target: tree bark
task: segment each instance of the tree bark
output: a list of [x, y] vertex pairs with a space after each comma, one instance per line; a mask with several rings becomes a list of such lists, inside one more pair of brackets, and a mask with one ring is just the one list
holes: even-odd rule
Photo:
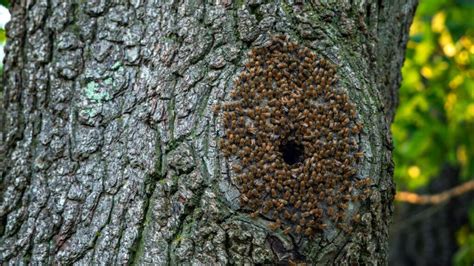
[[[54, 264], [244, 264], [306, 262], [316, 264], [387, 264], [388, 236], [393, 194], [390, 125], [393, 117], [408, 31], [416, 5], [416, 0], [394, 1], [233, 1], [223, 0], [211, 1], [78, 1], [39, 0], [12, 2], [12, 19], [7, 28], [8, 39], [3, 80], [3, 105], [1, 111], [0, 261], [9, 263]], [[350, 235], [330, 227], [310, 241], [272, 232], [262, 219], [253, 219], [239, 210], [239, 191], [227, 177], [229, 173], [216, 141], [222, 136], [222, 128], [212, 111], [212, 106], [226, 100], [251, 48], [262, 45], [274, 34], [283, 34], [337, 65], [338, 85], [356, 105], [358, 116], [364, 125], [359, 144], [365, 155], [356, 175], [371, 178], [374, 183], [370, 196], [360, 209], [361, 222]]]

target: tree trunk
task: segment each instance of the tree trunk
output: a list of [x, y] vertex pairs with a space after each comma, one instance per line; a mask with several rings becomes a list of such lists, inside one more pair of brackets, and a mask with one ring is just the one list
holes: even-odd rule
[[[281, 1], [172, 1], [84, 1], [34, 0], [12, 2], [12, 20], [9, 24], [3, 82], [3, 104], [1, 115], [0, 261], [9, 263], [56, 264], [196, 264], [244, 264], [305, 262], [324, 265], [332, 263], [386, 264], [388, 231], [392, 209], [393, 194], [390, 125], [393, 116], [408, 30], [416, 5], [416, 0], [394, 1]], [[362, 221], [346, 234], [332, 225], [310, 238], [270, 230], [264, 217], [254, 219], [240, 209], [239, 190], [228, 177], [230, 172], [218, 144], [225, 130], [212, 110], [213, 105], [228, 101], [233, 82], [242, 70], [252, 48], [265, 45], [275, 35], [283, 35], [335, 65], [339, 80], [336, 86], [346, 93], [354, 104], [363, 127], [358, 143], [365, 156], [358, 167], [357, 176], [370, 178], [373, 182], [369, 197], [358, 210]]]

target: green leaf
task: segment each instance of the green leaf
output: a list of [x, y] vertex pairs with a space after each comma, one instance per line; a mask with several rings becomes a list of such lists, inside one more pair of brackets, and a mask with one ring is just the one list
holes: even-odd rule
[[0, 5], [4, 6], [8, 8], [10, 3], [9, 2], [11, 1], [5, 0], [0, 0]]
[[[4, 44], [5, 43], [7, 39], [6, 34], [4, 29], [0, 29], [0, 44]], [[1, 47], [2, 49], [4, 48], [2, 47]]]

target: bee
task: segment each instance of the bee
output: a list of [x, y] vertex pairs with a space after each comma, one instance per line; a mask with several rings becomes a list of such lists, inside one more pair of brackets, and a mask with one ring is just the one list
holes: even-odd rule
[[332, 196], [328, 196], [326, 201], [328, 205], [333, 205], [334, 201], [334, 200]]
[[311, 214], [309, 211], [304, 212], [302, 213], [302, 217], [305, 218], [309, 217]]
[[325, 196], [325, 195], [324, 191], [320, 191], [319, 196], [319, 200], [324, 200]]
[[241, 194], [240, 201], [241, 199], [241, 204], [245, 204], [248, 203], [249, 199], [248, 198], [245, 194]]
[[346, 203], [341, 203], [337, 205], [339, 209], [344, 210], [346, 210], [348, 208], [348, 204]]
[[294, 204], [296, 199], [297, 198], [293, 195], [291, 195], [290, 198], [290, 200], [289, 200], [291, 204]]
[[271, 189], [271, 194], [273, 198], [277, 197], [277, 191], [275, 189]]
[[212, 108], [213, 113], [216, 114], [220, 112], [221, 108], [222, 107], [218, 104], [215, 104]]
[[343, 231], [347, 234], [351, 234], [353, 232], [353, 228], [350, 226], [345, 226], [343, 229]]
[[343, 220], [344, 216], [344, 213], [342, 212], [338, 212], [335, 218], [336, 223], [337, 222]]
[[279, 180], [279, 181], [276, 186], [277, 186], [278, 191], [282, 191], [283, 190], [283, 186], [281, 182], [281, 180]]
[[258, 195], [258, 189], [257, 191], [258, 186], [257, 188], [254, 187], [250, 192], [252, 196], [257, 197]]
[[300, 227], [301, 226], [305, 226], [306, 224], [306, 220], [303, 218], [301, 218], [299, 222]]
[[353, 133], [358, 134], [361, 132], [362, 128], [362, 124], [361, 122], [357, 122], [353, 128]]
[[244, 154], [250, 154], [251, 152], [251, 148], [248, 146], [244, 146], [243, 149]]
[[280, 228], [281, 226], [281, 222], [278, 218], [275, 222], [270, 225], [270, 229], [273, 231], [274, 231]]
[[259, 212], [257, 211], [255, 211], [251, 213], [250, 216], [250, 217], [254, 219], [255, 218], [258, 216]]
[[361, 218], [360, 214], [355, 214], [357, 215], [354, 215], [352, 220], [356, 223], [360, 223], [361, 219]]
[[278, 202], [276, 205], [274, 204], [276, 207], [277, 211], [281, 211], [285, 205], [281, 202]]
[[351, 169], [344, 174], [344, 178], [348, 178], [355, 175], [357, 172], [357, 170], [355, 169]]
[[288, 225], [283, 231], [284, 234], [287, 235], [290, 233], [291, 229], [290, 225], [289, 227]]
[[334, 208], [330, 207], [327, 209], [328, 216], [332, 218], [335, 217], [335, 213]]
[[352, 232], [352, 227], [349, 226], [345, 224], [339, 223], [337, 226], [339, 229], [343, 231], [343, 232], [348, 234]]
[[270, 206], [266, 204], [265, 204], [263, 208], [263, 213], [268, 213], [271, 207], [272, 206]]
[[292, 62], [294, 63], [291, 63], [289, 67], [291, 71], [292, 69], [293, 71], [297, 69], [298, 68], [298, 64], [296, 62]]
[[296, 222], [298, 219], [298, 214], [296, 213], [294, 213], [291, 218], [292, 223], [293, 222]]
[[295, 232], [299, 234], [300, 232], [301, 234], [302, 229], [303, 228], [299, 225], [297, 225], [295, 229]]
[[234, 172], [239, 174], [240, 173], [242, 172], [242, 168], [241, 166], [237, 164], [233, 164], [232, 167], [232, 168]]
[[313, 233], [312, 229], [313, 228], [309, 227], [305, 229], [304, 234], [307, 236], [311, 236]]
[[300, 208], [301, 204], [301, 200], [298, 200], [295, 204], [295, 208]]
[[318, 218], [322, 217], [322, 210], [318, 208], [316, 209], [314, 209], [310, 212], [314, 215], [313, 216]]
[[283, 197], [285, 200], [289, 200], [289, 199], [291, 195], [290, 196], [290, 191], [288, 190], [287, 189]]

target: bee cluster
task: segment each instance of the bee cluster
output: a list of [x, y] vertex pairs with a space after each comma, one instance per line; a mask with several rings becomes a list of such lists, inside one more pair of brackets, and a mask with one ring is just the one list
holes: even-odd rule
[[288, 40], [286, 36], [275, 36], [267, 47], [261, 47], [252, 49], [244, 69], [235, 82], [231, 95], [232, 100], [217, 108], [222, 110], [222, 118], [225, 134], [219, 144], [225, 157], [233, 158], [232, 171], [236, 174], [241, 195], [240, 199], [242, 208], [250, 211], [252, 217], [262, 215], [274, 221], [270, 226], [273, 230], [281, 229], [285, 233], [293, 233], [312, 237], [326, 227], [329, 221], [335, 224], [342, 230], [350, 232], [352, 223], [361, 218], [357, 214], [349, 217], [348, 204], [365, 199], [369, 180], [355, 178], [357, 164], [364, 154], [359, 149], [357, 139], [362, 127], [356, 120], [356, 110], [346, 94], [331, 87], [336, 82], [335, 67], [308, 49]]

